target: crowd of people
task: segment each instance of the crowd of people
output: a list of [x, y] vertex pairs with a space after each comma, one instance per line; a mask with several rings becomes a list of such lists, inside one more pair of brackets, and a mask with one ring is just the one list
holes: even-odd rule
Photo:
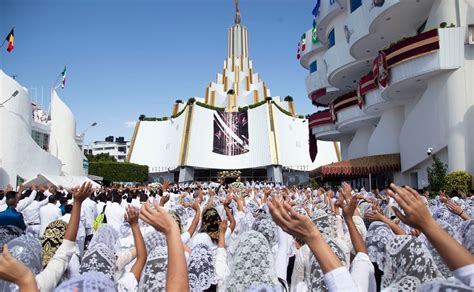
[[392, 184], [385, 190], [353, 190], [347, 182], [335, 189], [284, 186], [262, 183], [234, 184], [227, 186], [211, 183], [172, 184], [165, 182], [156, 189], [145, 186], [94, 189], [87, 183], [69, 191], [60, 187], [31, 187], [27, 190], [8, 188], [0, 193], [0, 291], [283, 291], [472, 291], [474, 287], [474, 194], [449, 197], [441, 192], [434, 198], [413, 189]]

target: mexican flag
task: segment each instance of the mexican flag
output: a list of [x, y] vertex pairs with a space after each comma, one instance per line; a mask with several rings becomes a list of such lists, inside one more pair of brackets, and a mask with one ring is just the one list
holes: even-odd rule
[[66, 83], [66, 65], [61, 73], [62, 77], [61, 89], [62, 88], [64, 88]]

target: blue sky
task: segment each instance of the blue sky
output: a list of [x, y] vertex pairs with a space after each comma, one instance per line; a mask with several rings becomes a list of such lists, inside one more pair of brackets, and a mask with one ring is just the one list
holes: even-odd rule
[[[0, 68], [10, 75], [18, 75], [17, 80], [24, 86], [30, 89], [31, 96], [48, 107], [49, 101], [49, 89], [67, 63], [67, 85], [64, 90], [58, 89], [58, 93], [75, 114], [79, 133], [94, 121], [99, 124], [87, 132], [86, 141], [103, 140], [107, 135], [131, 137], [133, 123], [141, 113], [151, 117], [169, 115], [175, 99], [187, 100], [190, 96], [203, 96], [207, 84], [215, 79], [216, 73], [220, 72], [227, 52], [227, 29], [234, 21], [234, 1], [229, 0], [15, 0], [0, 0], [0, 32], [2, 40], [15, 25], [15, 48], [12, 54], [6, 53], [4, 47], [0, 53]], [[240, 0], [242, 23], [249, 28], [249, 53], [254, 62], [254, 67], [271, 90], [272, 95], [294, 96], [298, 113], [307, 114], [316, 110], [307, 97], [304, 80], [308, 73], [296, 60], [296, 52], [299, 36], [313, 25], [311, 12], [316, 0]]]

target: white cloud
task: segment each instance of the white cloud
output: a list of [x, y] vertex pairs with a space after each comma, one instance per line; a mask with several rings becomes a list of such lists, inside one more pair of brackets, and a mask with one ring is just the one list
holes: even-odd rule
[[134, 128], [136, 123], [136, 121], [127, 121], [123, 124], [125, 124], [126, 128]]

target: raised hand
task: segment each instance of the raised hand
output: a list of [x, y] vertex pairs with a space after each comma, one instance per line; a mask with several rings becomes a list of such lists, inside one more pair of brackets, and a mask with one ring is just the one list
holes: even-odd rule
[[309, 218], [303, 215], [299, 214], [290, 207], [286, 202], [282, 202], [278, 200], [273, 200], [268, 202], [269, 209], [273, 219], [284, 231], [296, 237], [305, 241], [310, 240], [313, 236], [317, 236], [319, 232], [315, 226]]
[[167, 192], [169, 188], [170, 184], [170, 181], [166, 180], [162, 183], [161, 188], [161, 189], [163, 192]]
[[170, 197], [170, 196], [168, 193], [167, 195], [163, 195], [160, 199], [160, 203], [159, 204], [160, 206], [164, 206], [166, 203], [167, 202], [169, 201]]
[[387, 192], [398, 204], [403, 210], [404, 214], [397, 208], [393, 207], [396, 216], [406, 224], [417, 229], [421, 229], [422, 233], [426, 223], [430, 222], [434, 220], [431, 215], [427, 207], [424, 203], [417, 191], [408, 186], [402, 187], [396, 185], [393, 183], [390, 184], [390, 188]]
[[139, 217], [148, 224], [152, 226], [157, 230], [164, 233], [167, 236], [173, 232], [178, 232], [179, 235], [179, 229], [177, 224], [169, 214], [164, 209], [160, 207], [156, 201], [154, 203], [154, 208], [152, 208], [148, 200], [141, 208]]
[[349, 204], [346, 204], [342, 199], [341, 204], [341, 206], [344, 217], [347, 220], [351, 220], [357, 207], [358, 201], [363, 197], [360, 195], [356, 195], [351, 198]]
[[81, 203], [92, 194], [92, 184], [89, 182], [84, 182], [79, 189], [74, 192], [73, 191], [73, 196], [75, 203], [76, 201], [80, 203]]
[[343, 182], [342, 184], [342, 188], [339, 189], [339, 192], [342, 192], [343, 195], [345, 200], [347, 203], [350, 202], [352, 195], [352, 189], [351, 185], [346, 182]]
[[470, 218], [468, 214], [465, 212], [463, 210], [460, 205], [459, 205], [455, 202], [452, 200], [447, 200], [445, 203], [446, 207], [453, 213], [461, 217], [462, 219], [467, 220]]
[[365, 216], [369, 221], [384, 221], [385, 217], [384, 215], [377, 211], [373, 210], [366, 213]]
[[32, 271], [26, 266], [10, 254], [6, 243], [3, 248], [3, 251], [0, 255], [0, 278], [5, 280], [16, 284], [20, 287], [20, 291], [38, 291], [34, 277]]
[[126, 209], [125, 217], [125, 221], [129, 223], [130, 225], [134, 225], [138, 224], [139, 214], [140, 214], [139, 209], [132, 206], [128, 206]]

